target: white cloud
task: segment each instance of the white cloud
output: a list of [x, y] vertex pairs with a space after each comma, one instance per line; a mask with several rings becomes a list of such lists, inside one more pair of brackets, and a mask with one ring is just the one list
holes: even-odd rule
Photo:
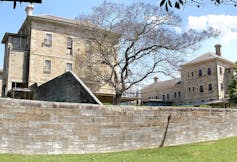
[[220, 35], [223, 44], [227, 44], [231, 41], [233, 40], [237, 40], [237, 16], [221, 15], [209, 15], [205, 16], [198, 16], [200, 17], [190, 16], [188, 18], [188, 29], [204, 30], [207, 29], [211, 27], [220, 31], [221, 31], [221, 35]]

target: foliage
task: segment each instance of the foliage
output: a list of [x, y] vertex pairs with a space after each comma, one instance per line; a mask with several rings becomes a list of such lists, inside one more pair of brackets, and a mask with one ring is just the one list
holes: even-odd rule
[[[164, 11], [163, 9], [155, 5], [140, 3], [136, 3], [129, 5], [125, 5], [117, 3], [110, 3], [105, 1], [104, 3], [97, 7], [93, 8], [93, 12], [91, 14], [77, 17], [81, 22], [90, 22], [90, 34], [95, 33], [93, 37], [89, 38], [93, 43], [93, 45], [99, 52], [94, 55], [101, 55], [99, 56], [95, 56], [103, 65], [108, 67], [107, 76], [100, 76], [103, 81], [110, 84], [114, 88], [116, 95], [115, 100], [115, 104], [119, 104], [122, 94], [127, 90], [138, 84], [150, 76], [156, 73], [162, 73], [170, 76], [179, 66], [185, 57], [185, 53], [192, 48], [195, 48], [198, 43], [207, 38], [218, 35], [218, 33], [212, 29], [205, 31], [200, 31], [190, 30], [177, 33], [175, 29], [181, 25], [181, 18], [173, 13]], [[101, 28], [106, 31], [101, 32]]]
[[226, 4], [227, 5], [234, 5], [232, 6], [237, 7], [237, 1], [233, 0], [211, 0], [204, 2], [201, 0], [174, 0], [176, 1], [168, 0], [160, 0], [160, 7], [164, 6], [167, 12], [170, 9], [168, 8], [176, 7], [174, 8], [179, 9], [183, 6], [187, 4], [191, 4], [197, 6], [198, 8], [205, 5], [205, 3], [208, 3], [216, 5]]
[[0, 0], [1, 1], [13, 1], [13, 7], [15, 10], [16, 4], [16, 2], [21, 2], [19, 3], [25, 2], [38, 3], [42, 3], [42, 0]]
[[237, 104], [237, 63], [236, 61], [235, 69], [233, 77], [229, 86], [229, 91], [230, 101], [235, 104]]
[[4, 154], [0, 154], [0, 162], [36, 162], [34, 161], [41, 162], [69, 162], [67, 161], [74, 162], [118, 162], [154, 162], [167, 161], [178, 162], [182, 161], [186, 162], [192, 161], [203, 162], [207, 162], [211, 161], [216, 162], [222, 162], [226, 161], [231, 162], [235, 162], [237, 158], [236, 150], [237, 144], [237, 137], [229, 138], [217, 141], [212, 141], [193, 144], [177, 146], [159, 148], [155, 149], [151, 149], [132, 151], [112, 153], [95, 154], [73, 155], [26, 155]]

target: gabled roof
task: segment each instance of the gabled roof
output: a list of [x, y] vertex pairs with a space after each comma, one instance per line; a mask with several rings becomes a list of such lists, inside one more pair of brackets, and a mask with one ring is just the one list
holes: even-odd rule
[[203, 62], [213, 60], [221, 60], [230, 64], [233, 64], [234, 66], [234, 62], [228, 60], [220, 56], [216, 55], [217, 54], [210, 52], [208, 52], [204, 54], [186, 63], [182, 65], [181, 64], [181, 68], [183, 66], [190, 65]]
[[143, 88], [142, 91], [144, 90], [146, 91], [153, 90], [151, 91], [157, 90], [157, 91], [161, 90], [165, 90], [173, 87], [176, 86], [176, 85], [181, 83], [181, 79], [179, 78], [175, 78], [175, 79], [163, 81], [155, 82]]

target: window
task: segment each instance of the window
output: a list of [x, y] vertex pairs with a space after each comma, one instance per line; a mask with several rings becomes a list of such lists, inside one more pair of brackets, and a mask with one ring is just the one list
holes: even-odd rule
[[17, 37], [14, 37], [12, 40], [12, 46], [13, 44], [12, 49], [15, 50], [20, 50], [21, 48], [21, 38]]
[[221, 88], [222, 92], [224, 89], [224, 85], [225, 84], [221, 83]]
[[193, 87], [193, 93], [195, 91], [195, 87]]
[[51, 61], [49, 60], [45, 60], [44, 65], [44, 67], [43, 72], [46, 73], [51, 73]]
[[230, 68], [227, 69], [229, 74], [230, 72], [231, 74], [231, 69]]
[[72, 69], [72, 63], [67, 63], [66, 66], [66, 71], [71, 71]]
[[201, 93], [204, 92], [203, 86], [200, 86], [200, 91]]
[[191, 74], [193, 78], [194, 73], [192, 71]]
[[158, 99], [158, 96], [155, 96], [155, 99]]
[[177, 96], [176, 92], [174, 92], [174, 98], [178, 97]]
[[167, 94], [167, 100], [169, 100], [169, 94]]
[[181, 92], [178, 92], [178, 96], [180, 99], [181, 95]]
[[212, 84], [208, 84], [208, 90], [210, 91], [214, 90], [212, 88]]
[[163, 100], [165, 100], [165, 95], [163, 95]]
[[211, 68], [208, 68], [208, 70], [207, 74], [210, 75], [211, 75]]
[[191, 88], [189, 87], [188, 91], [189, 89], [189, 94], [191, 92]]
[[73, 39], [71, 38], [67, 38], [67, 54], [72, 55]]
[[49, 47], [52, 46], [52, 34], [48, 33], [46, 33], [45, 36], [44, 44]]
[[199, 77], [203, 76], [202, 75], [202, 70], [199, 70]]
[[222, 67], [219, 67], [220, 76], [221, 75], [223, 74]]

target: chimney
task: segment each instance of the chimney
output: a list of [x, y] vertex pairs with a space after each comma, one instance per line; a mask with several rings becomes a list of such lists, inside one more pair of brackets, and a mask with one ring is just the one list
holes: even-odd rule
[[33, 14], [34, 6], [34, 5], [30, 3], [30, 5], [29, 3], [25, 10], [26, 12], [26, 16], [31, 16]]
[[158, 77], [154, 77], [154, 82], [159, 82], [159, 78]]
[[216, 55], [221, 56], [221, 45], [220, 44], [216, 44], [215, 47], [216, 51]]

